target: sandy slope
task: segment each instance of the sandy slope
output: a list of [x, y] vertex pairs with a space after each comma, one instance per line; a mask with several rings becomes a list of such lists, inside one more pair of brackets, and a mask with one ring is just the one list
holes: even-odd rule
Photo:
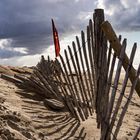
[[[8, 82], [1, 79], [0, 80], [0, 100], [1, 98], [0, 107], [0, 117], [1, 123], [0, 121], [1, 128], [0, 132], [2, 140], [6, 136], [9, 140], [14, 139], [24, 140], [27, 139], [41, 139], [44, 137], [45, 140], [50, 139], [48, 140], [60, 139], [58, 140], [65, 139], [77, 140], [81, 139], [86, 136], [86, 138], [91, 139], [98, 139], [100, 134], [96, 133], [100, 130], [93, 131], [96, 127], [95, 120], [95, 117], [90, 117], [92, 118], [85, 122], [83, 122], [80, 126], [79, 122], [74, 119], [70, 117], [69, 113], [67, 111], [59, 112], [55, 112], [50, 110], [45, 107], [44, 106], [42, 102], [41, 97], [34, 96], [32, 93], [26, 94], [17, 89], [14, 85]], [[84, 129], [83, 126], [87, 126]], [[94, 120], [94, 121], [90, 121], [90, 120]]]
[[[96, 127], [96, 115], [91, 116], [87, 121], [80, 123], [70, 116], [70, 115], [66, 109], [60, 112], [53, 111], [43, 105], [42, 97], [36, 95], [32, 93], [25, 93], [17, 88], [11, 83], [4, 80], [0, 79], [0, 139], [5, 140], [25, 140], [29, 139], [44, 140], [92, 140], [99, 140], [100, 132]], [[140, 100], [136, 93], [133, 97], [133, 101], [138, 105], [130, 104], [130, 105], [123, 123], [119, 136], [122, 139], [127, 139], [131, 138], [133, 133], [140, 123]], [[10, 71], [10, 75], [14, 71]], [[126, 89], [129, 91], [129, 88]]]

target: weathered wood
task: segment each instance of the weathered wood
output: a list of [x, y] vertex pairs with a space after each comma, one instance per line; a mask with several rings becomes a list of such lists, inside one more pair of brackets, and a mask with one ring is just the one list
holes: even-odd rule
[[64, 84], [60, 75], [56, 76], [55, 75], [56, 80], [60, 82], [62, 84], [59, 84], [60, 90], [61, 88], [62, 97], [62, 101], [66, 108], [71, 112], [71, 109], [70, 111], [69, 106], [67, 102], [69, 102], [67, 99], [68, 96], [65, 96], [69, 94], [66, 94], [67, 92], [65, 88]]
[[[54, 94], [52, 95], [55, 96], [57, 98], [61, 97], [57, 95], [59, 94], [57, 94], [55, 93], [52, 88], [46, 80], [45, 78], [44, 80], [44, 78], [38, 70], [36, 70], [35, 73], [40, 80], [44, 86], [44, 88], [45, 88], [47, 92], [48, 90], [50, 94]], [[51, 95], [49, 95], [51, 96], [53, 96]]]
[[95, 46], [94, 33], [93, 23], [91, 19], [89, 21], [89, 28], [91, 40], [91, 42], [92, 50], [91, 48], [92, 53], [93, 57], [92, 55], [93, 59], [93, 64], [95, 60]]
[[102, 121], [102, 113], [100, 112], [103, 112], [103, 108], [104, 104], [103, 106], [101, 105], [104, 99], [105, 94], [104, 93], [105, 84], [103, 86], [103, 83], [105, 83], [105, 77], [104, 73], [102, 72], [103, 70], [106, 66], [105, 67], [106, 63], [106, 60], [104, 60], [104, 65], [102, 65], [103, 61], [103, 58], [105, 58], [105, 53], [102, 52], [105, 50], [104, 45], [105, 41], [103, 37], [103, 33], [100, 27], [102, 23], [104, 20], [104, 13], [103, 9], [95, 9], [93, 20], [94, 20], [94, 29], [95, 45], [95, 68], [96, 66], [95, 72], [97, 83], [96, 98], [96, 102], [95, 106], [97, 115], [97, 127], [99, 128]]
[[[73, 48], [74, 53], [77, 66], [79, 74], [80, 82], [82, 86], [84, 98], [85, 99], [84, 103], [86, 107], [89, 111], [92, 116], [92, 111], [90, 106], [87, 94], [84, 83], [84, 78], [83, 80], [82, 73], [80, 67], [80, 65], [78, 57], [76, 50], [76, 46], [74, 42], [72, 42]], [[87, 115], [88, 115], [88, 114], [87, 113]]]
[[129, 64], [127, 68], [123, 84], [122, 88], [120, 92], [120, 95], [117, 101], [115, 109], [113, 113], [112, 119], [111, 120], [110, 125], [107, 131], [106, 138], [107, 140], [108, 138], [109, 137], [111, 132], [112, 132], [112, 129], [114, 125], [118, 112], [123, 98], [124, 94], [127, 84], [129, 76], [129, 72], [131, 68], [133, 61], [136, 50], [136, 44], [134, 44], [131, 54]]
[[[112, 46], [110, 44], [109, 48], [107, 61], [107, 71], [109, 71], [110, 60], [111, 58], [112, 50]], [[119, 43], [121, 40], [121, 36], [120, 34], [118, 40], [119, 38]]]
[[[73, 89], [71, 81], [69, 76], [68, 71], [65, 64], [62, 56], [60, 54], [60, 59], [62, 63], [64, 70], [65, 74], [64, 77], [65, 75], [67, 79], [67, 83], [69, 86], [69, 92], [72, 94], [70, 95], [74, 95], [74, 89]], [[64, 74], [64, 73], [63, 72], [63, 74]]]
[[[79, 52], [80, 59], [82, 67], [83, 75], [84, 75], [85, 81], [88, 91], [88, 93], [90, 93], [88, 81], [88, 77], [87, 77], [85, 68], [82, 54], [82, 47], [81, 49], [79, 39], [80, 38], [76, 37], [77, 44]], [[86, 42], [83, 42], [83, 46], [84, 44]]]
[[94, 30], [95, 44], [95, 51], [96, 55], [95, 53], [96, 58], [95, 58], [97, 63], [96, 63], [99, 67], [99, 54], [100, 56], [99, 52], [100, 54], [101, 44], [102, 42], [101, 41], [102, 39], [101, 38], [102, 32], [100, 27], [104, 20], [104, 10], [102, 9], [95, 9], [94, 15], [93, 20], [94, 18]]
[[[74, 92], [69, 78], [67, 69], [66, 68], [64, 61], [62, 56], [60, 54], [60, 59], [61, 61], [66, 75], [68, 83], [67, 83], [69, 86], [69, 90], [70, 88], [69, 92], [72, 94], [74, 94]], [[69, 107], [73, 115], [77, 118], [78, 118], [78, 117], [75, 110], [74, 106], [71, 100], [69, 99], [71, 107], [70, 105]], [[65, 76], [64, 75], [64, 71], [63, 74], [64, 78]], [[67, 94], [68, 97], [66, 98], [70, 98], [69, 97]], [[68, 105], [69, 105], [69, 104], [68, 103]]]
[[58, 101], [60, 100], [52, 99], [47, 99], [47, 97], [44, 101], [44, 105], [47, 107], [49, 107], [55, 110], [61, 110], [65, 108], [64, 104], [63, 103], [63, 102]]
[[[94, 66], [93, 57], [92, 53], [92, 49], [91, 42], [92, 40], [90, 36], [90, 29], [88, 25], [87, 28], [87, 40], [88, 48], [87, 57], [89, 54], [89, 62], [88, 73], [90, 84], [91, 91], [91, 95], [89, 95], [90, 97], [92, 108], [94, 112], [95, 103], [95, 99], [94, 95], [95, 93], [94, 89], [95, 85], [95, 81], [94, 78], [95, 80]], [[90, 66], [91, 68], [91, 75], [90, 72]], [[88, 67], [88, 64], [87, 65]]]
[[[76, 35], [76, 40], [79, 52], [81, 64], [82, 65], [82, 69], [85, 80], [86, 85], [88, 90], [89, 95], [90, 93], [89, 86], [86, 73], [84, 64], [83, 60], [82, 51], [82, 47], [81, 49], [79, 39]], [[91, 108], [93, 109], [94, 107]], [[92, 104], [91, 103], [91, 105], [92, 105]], [[92, 111], [93, 111], [93, 110], [92, 110]]]
[[5, 74], [1, 74], [0, 77], [1, 78], [10, 82], [15, 83], [19, 83], [19, 84], [23, 82], [11, 76], [9, 76]]
[[95, 50], [96, 56], [95, 54], [96, 58], [96, 60], [97, 64], [96, 62], [97, 68], [99, 68], [101, 63], [100, 64], [100, 60], [101, 56], [100, 58], [102, 46], [103, 42], [102, 43], [103, 39], [103, 35], [102, 31], [100, 27], [104, 20], [104, 10], [102, 9], [95, 9], [94, 16], [94, 28], [95, 32], [94, 30], [95, 44]]
[[59, 97], [62, 98], [62, 97], [58, 88], [58, 84], [56, 83], [54, 78], [55, 76], [55, 75], [54, 73], [52, 77], [50, 74], [50, 76], [44, 73], [44, 71], [39, 71], [38, 69], [38, 71], [42, 77], [41, 81], [42, 80], [44, 81], [42, 82], [46, 85], [43, 85], [47, 87], [45, 88], [48, 88], [53, 94], [59, 98]]
[[[102, 25], [102, 29], [104, 32], [112, 47], [116, 53], [117, 56], [119, 56], [120, 51], [122, 47], [122, 46], [117, 38], [117, 37], [111, 25], [108, 21], [105, 21]], [[135, 79], [136, 71], [133, 66], [131, 68], [129, 77], [131, 82], [133, 82]], [[129, 63], [129, 60], [127, 54], [125, 54], [125, 57], [123, 62], [123, 66], [125, 70], [126, 70]], [[139, 78], [136, 86], [136, 89], [137, 93], [139, 96], [140, 98], [140, 80]]]
[[[63, 96], [66, 100], [66, 95], [68, 95], [67, 91], [65, 87], [64, 81], [62, 80], [61, 75], [58, 75], [54, 77], [57, 79], [55, 80], [59, 81], [60, 84], [59, 85], [60, 88]], [[58, 61], [57, 59], [56, 61]]]
[[113, 88], [111, 94], [111, 96], [109, 104], [106, 118], [108, 119], [106, 120], [110, 120], [110, 117], [113, 109], [115, 98], [118, 85], [120, 75], [123, 61], [124, 60], [124, 56], [126, 47], [126, 39], [124, 39], [121, 51], [119, 56], [119, 60], [116, 72], [115, 77], [113, 84]]
[[[73, 88], [73, 84], [76, 85], [74, 83], [76, 82], [72, 83], [74, 78], [73, 79], [73, 75], [71, 76], [68, 75], [68, 77], [71, 87], [73, 91], [72, 93], [71, 91], [71, 95], [73, 99], [76, 106], [77, 108], [77, 102], [76, 95], [74, 95], [78, 92], [77, 91], [75, 88], [74, 86]], [[69, 61], [68, 57], [67, 52], [68, 51], [64, 50], [66, 60], [69, 72], [70, 72], [70, 75], [72, 73]], [[74, 91], [76, 90], [76, 92]]]
[[[63, 79], [62, 81], [61, 75], [58, 75], [58, 78], [62, 84], [60, 85], [65, 98], [65, 101], [68, 108], [73, 116], [76, 116], [77, 119], [80, 120], [77, 114], [76, 115], [74, 114], [76, 113], [75, 108], [73, 112], [73, 107], [74, 107], [72, 102], [69, 97], [69, 93], [70, 91], [71, 89], [67, 79], [66, 78], [65, 74], [62, 68], [63, 67], [60, 68]], [[64, 85], [64, 83], [65, 81], [66, 85]], [[58, 59], [55, 60], [58, 61]], [[64, 79], [64, 82], [63, 81]], [[68, 91], [69, 89], [69, 92]]]
[[[74, 60], [71, 49], [68, 45], [68, 47], [69, 53], [71, 58], [74, 69], [75, 72], [77, 76], [76, 77], [77, 79], [80, 92], [81, 94], [83, 104], [84, 103], [86, 102], [84, 95], [83, 90], [79, 76], [77, 67], [76, 66], [76, 62]], [[86, 119], [88, 118], [87, 111], [87, 107], [82, 105], [84, 114]]]
[[[66, 49], [65, 51], [65, 55], [68, 66], [69, 71], [71, 76], [71, 78], [74, 88], [75, 92], [73, 96], [72, 95], [75, 104], [79, 112], [80, 116], [83, 121], [85, 120], [83, 115], [83, 111], [81, 107], [79, 106], [82, 105], [79, 93], [77, 87], [75, 83], [76, 82], [73, 75], [72, 76], [72, 71], [69, 61]], [[78, 101], [79, 99], [79, 103]]]
[[119, 132], [120, 128], [122, 124], [122, 122], [128, 108], [130, 102], [133, 94], [138, 81], [140, 73], [140, 65], [139, 65], [135, 78], [135, 80], [133, 81], [129, 96], [128, 97], [126, 104], [125, 104], [123, 109], [120, 115], [116, 128], [114, 134], [113, 140], [115, 140], [116, 139]]
[[[44, 95], [45, 93], [46, 97], [50, 97], [55, 96], [53, 97], [58, 98], [57, 94], [50, 88], [48, 88], [50, 87], [46, 85], [48, 85], [47, 81], [45, 81], [43, 77], [39, 72], [40, 71], [36, 71], [35, 73], [36, 75], [39, 79], [43, 85], [44, 86], [42, 86], [44, 90]], [[30, 79], [30, 83], [32, 81], [34, 81]]]
[[[93, 88], [94, 84], [92, 82], [90, 71], [90, 69], [87, 55], [86, 46], [85, 39], [85, 35], [83, 31], [81, 33], [82, 45], [84, 57], [85, 62], [87, 69], [88, 76], [86, 74], [87, 73], [84, 73], [86, 85], [87, 85], [88, 93], [87, 91], [91, 104], [92, 108], [92, 112], [94, 108], [93, 102], [94, 102]], [[90, 41], [90, 38], [87, 38], [88, 42], [87, 40], [88, 44], [87, 48], [89, 49], [90, 45], [89, 43], [90, 43], [89, 39]], [[87, 30], [88, 33], [87, 37], [89, 34], [89, 28], [87, 29], [88, 31]], [[89, 82], [88, 84], [87, 78], [87, 76], [89, 80]], [[91, 92], [89, 89], [90, 86]], [[89, 55], [90, 57], [92, 56], [90, 55]]]
[[27, 79], [24, 75], [24, 77], [19, 74], [14, 74], [14, 76], [17, 80], [18, 79], [22, 81], [26, 81]]
[[104, 120], [106, 116], [105, 116], [108, 106], [108, 102], [109, 98], [108, 93], [105, 92], [105, 90], [107, 86], [108, 71], [107, 70], [107, 41], [104, 35], [103, 36], [103, 40], [102, 49], [101, 49], [102, 51], [100, 55], [101, 59], [101, 71], [100, 76], [101, 74], [100, 83], [100, 88], [98, 89], [100, 89], [99, 93], [100, 91], [100, 96], [101, 100], [100, 102], [100, 106], [101, 118], [102, 116], [101, 121], [101, 133], [103, 133], [104, 129]]
[[91, 48], [92, 60], [90, 60], [92, 69], [92, 76], [94, 84], [94, 106], [95, 108], [96, 96], [95, 98], [96, 94], [95, 94], [97, 91], [97, 85], [96, 78], [97, 80], [95, 72], [98, 70], [96, 70], [95, 57], [95, 44], [93, 26], [92, 20], [90, 18], [89, 23], [89, 36], [91, 39]]
[[[109, 48], [107, 62], [107, 72], [108, 78], [106, 84], [107, 82], [106, 90], [105, 88], [106, 100], [106, 107], [104, 111], [105, 117], [106, 118], [108, 108], [109, 102], [108, 104], [109, 100], [109, 93], [111, 85], [114, 69], [115, 64], [116, 60], [116, 54], [114, 53], [113, 55], [111, 67], [110, 66], [110, 60], [111, 62], [112, 48], [110, 44]], [[110, 120], [108, 119], [104, 120], [106, 119], [103, 119], [103, 129], [101, 135], [101, 139], [104, 140], [105, 138], [105, 136], [108, 131], [107, 128], [108, 130]], [[121, 36], [119, 36], [119, 41], [121, 41]], [[110, 68], [110, 70], [109, 71], [109, 66]], [[108, 139], [110, 139], [109, 136]]]
[[[109, 93], [111, 85], [113, 74], [116, 60], [116, 54], [114, 53], [112, 60], [111, 66], [108, 79], [107, 82], [107, 86], [105, 90], [106, 94], [108, 94], [109, 97]], [[104, 138], [106, 134], [107, 129], [109, 125], [110, 120], [106, 118], [104, 121], [104, 129], [103, 127], [104, 131], [103, 129], [101, 136], [101, 139], [105, 139]], [[107, 100], [107, 108], [109, 104]], [[105, 115], [106, 117], [107, 115], [107, 109]]]
[[39, 93], [37, 94], [43, 95], [48, 98], [52, 97], [51, 96], [51, 94], [49, 90], [44, 87], [41, 83], [37, 81], [32, 78], [32, 80], [29, 76], [28, 79], [24, 80], [24, 82], [22, 84], [18, 85], [17, 86], [22, 89], [32, 92]]
[[112, 48], [110, 44], [109, 48], [107, 61], [107, 72], [109, 72], [110, 60], [111, 60]]

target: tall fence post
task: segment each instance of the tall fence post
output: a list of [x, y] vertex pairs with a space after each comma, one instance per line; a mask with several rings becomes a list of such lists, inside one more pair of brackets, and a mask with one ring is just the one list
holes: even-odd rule
[[97, 70], [95, 72], [96, 77], [97, 81], [96, 101], [95, 108], [96, 108], [97, 118], [97, 126], [99, 129], [101, 125], [101, 133], [103, 133], [103, 129], [105, 124], [104, 123], [105, 113], [107, 109], [108, 101], [108, 95], [106, 95], [105, 89], [106, 89], [107, 77], [107, 45], [107, 41], [104, 35], [102, 30], [101, 29], [101, 25], [104, 21], [104, 13], [103, 9], [95, 9], [94, 18], [94, 28], [95, 46], [95, 50], [94, 48], [95, 54], [95, 66]]

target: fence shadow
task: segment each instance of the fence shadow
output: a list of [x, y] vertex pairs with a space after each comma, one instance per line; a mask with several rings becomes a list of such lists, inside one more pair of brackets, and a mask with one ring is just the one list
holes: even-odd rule
[[37, 130], [40, 135], [40, 137], [47, 139], [51, 139], [60, 140], [65, 139], [84, 140], [86, 137], [85, 128], [80, 126], [80, 122], [74, 118], [69, 114], [68, 110], [57, 111], [46, 108], [42, 102], [42, 97], [36, 94], [32, 93], [28, 93], [21, 90], [20, 90], [16, 92], [21, 98], [23, 102], [22, 107], [22, 108], [27, 115], [31, 117], [35, 130]]

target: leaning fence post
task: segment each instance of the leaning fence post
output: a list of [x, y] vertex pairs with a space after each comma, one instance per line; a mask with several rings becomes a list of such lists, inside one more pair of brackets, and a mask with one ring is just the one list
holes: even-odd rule
[[[122, 47], [113, 29], [111, 25], [108, 21], [106, 21], [102, 24], [102, 28], [104, 32], [112, 47], [116, 53], [117, 56], [119, 56], [121, 48]], [[135, 79], [136, 71], [132, 65], [129, 76], [131, 82], [132, 84]], [[126, 53], [125, 56], [123, 63], [123, 66], [125, 70], [126, 70], [130, 60], [129, 61], [128, 57]], [[138, 81], [136, 85], [135, 89], [139, 97], [140, 97], [140, 79], [138, 79]]]

